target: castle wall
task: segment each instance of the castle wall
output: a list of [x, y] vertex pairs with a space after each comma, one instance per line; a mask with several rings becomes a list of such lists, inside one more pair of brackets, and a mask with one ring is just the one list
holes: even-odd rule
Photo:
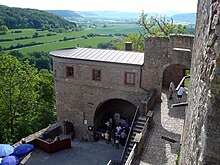
[[183, 137], [182, 138], [181, 156], [180, 165], [220, 165], [220, 128], [219, 130], [220, 122], [220, 48], [220, 2], [216, 0], [199, 0], [198, 5], [196, 33], [192, 57], [190, 85], [189, 92], [189, 105], [186, 114]]
[[[54, 70], [56, 74], [55, 78], [56, 98], [56, 102], [58, 121], [63, 127], [63, 121], [68, 121], [73, 123], [74, 127], [75, 135], [78, 137], [82, 137], [89, 132], [87, 130], [88, 125], [93, 125], [94, 121], [93, 122], [95, 111], [99, 104], [107, 100], [112, 99], [122, 99], [128, 101], [136, 106], [140, 105], [141, 101], [146, 94], [146, 92], [140, 88], [140, 66], [130, 65], [116, 64], [106, 63], [91, 61], [75, 60], [58, 58], [54, 57]], [[135, 72], [135, 85], [124, 84], [124, 72]], [[102, 77], [101, 81], [96, 81], [92, 80], [92, 69], [100, 69]], [[66, 67], [74, 67], [74, 77], [66, 77]], [[87, 120], [87, 124], [83, 124], [85, 119]]]
[[[190, 68], [191, 60], [191, 54], [193, 39], [193, 37], [188, 35], [173, 35], [169, 38], [170, 37], [147, 37], [145, 40], [145, 49], [144, 54], [145, 52], [144, 64], [142, 68], [142, 80], [141, 84], [142, 88], [146, 89], [150, 89], [152, 88], [157, 89], [158, 98], [160, 98], [160, 95], [163, 82], [163, 74], [165, 69], [171, 65], [177, 65], [181, 64], [181, 65], [185, 66], [184, 69], [188, 69]], [[165, 80], [168, 81], [170, 80]]]

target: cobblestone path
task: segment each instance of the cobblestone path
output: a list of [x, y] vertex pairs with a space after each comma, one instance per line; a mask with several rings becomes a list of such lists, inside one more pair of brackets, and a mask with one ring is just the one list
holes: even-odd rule
[[[149, 132], [147, 137], [146, 138], [146, 143], [143, 149], [142, 157], [139, 161], [134, 164], [139, 165], [175, 165], [176, 163], [176, 159], [177, 153], [179, 149], [180, 141], [183, 128], [185, 113], [185, 107], [180, 107], [170, 108], [171, 104], [177, 102], [177, 98], [174, 94], [174, 98], [172, 101], [168, 100], [168, 91], [163, 91], [162, 96], [161, 95], [162, 102], [161, 103], [156, 105], [154, 109], [153, 126]], [[186, 96], [184, 96], [181, 101], [185, 101], [186, 100]]]

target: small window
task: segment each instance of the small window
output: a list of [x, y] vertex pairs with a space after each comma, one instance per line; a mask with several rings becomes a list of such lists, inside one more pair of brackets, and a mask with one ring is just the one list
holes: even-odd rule
[[66, 67], [66, 77], [72, 76], [73, 78], [74, 74], [74, 70], [73, 67]]
[[101, 81], [101, 70], [99, 70], [93, 69], [93, 80], [100, 81]]
[[135, 84], [135, 73], [129, 72], [125, 72], [125, 84]]

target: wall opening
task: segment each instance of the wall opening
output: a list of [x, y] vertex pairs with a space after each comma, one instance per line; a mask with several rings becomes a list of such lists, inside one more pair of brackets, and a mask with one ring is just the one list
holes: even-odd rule
[[188, 68], [185, 66], [181, 64], [174, 64], [169, 66], [164, 70], [163, 75], [163, 87], [168, 88], [171, 81], [173, 81], [176, 87], [179, 83], [180, 83], [181, 79], [189, 73], [189, 68]]
[[99, 104], [99, 105], [96, 110], [94, 117], [94, 129], [92, 129], [96, 132], [105, 132], [107, 127], [105, 123], [111, 118], [113, 122], [112, 128], [113, 127], [119, 124], [123, 125], [124, 124], [130, 124], [132, 121], [134, 114], [135, 114], [136, 106], [129, 102], [125, 100], [121, 99], [110, 99]]
[[72, 133], [73, 133], [73, 123], [66, 121], [64, 121], [64, 134], [66, 135]]

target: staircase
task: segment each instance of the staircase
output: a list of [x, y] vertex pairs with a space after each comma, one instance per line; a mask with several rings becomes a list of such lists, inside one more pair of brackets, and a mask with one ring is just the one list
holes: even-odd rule
[[128, 147], [126, 152], [125, 154], [124, 163], [123, 163], [124, 165], [134, 145], [135, 144], [134, 139], [136, 135], [137, 134], [141, 133], [141, 132], [143, 129], [146, 122], [147, 117], [143, 116], [139, 116], [135, 122], [133, 128], [131, 136], [131, 139], [129, 143], [128, 142]]

